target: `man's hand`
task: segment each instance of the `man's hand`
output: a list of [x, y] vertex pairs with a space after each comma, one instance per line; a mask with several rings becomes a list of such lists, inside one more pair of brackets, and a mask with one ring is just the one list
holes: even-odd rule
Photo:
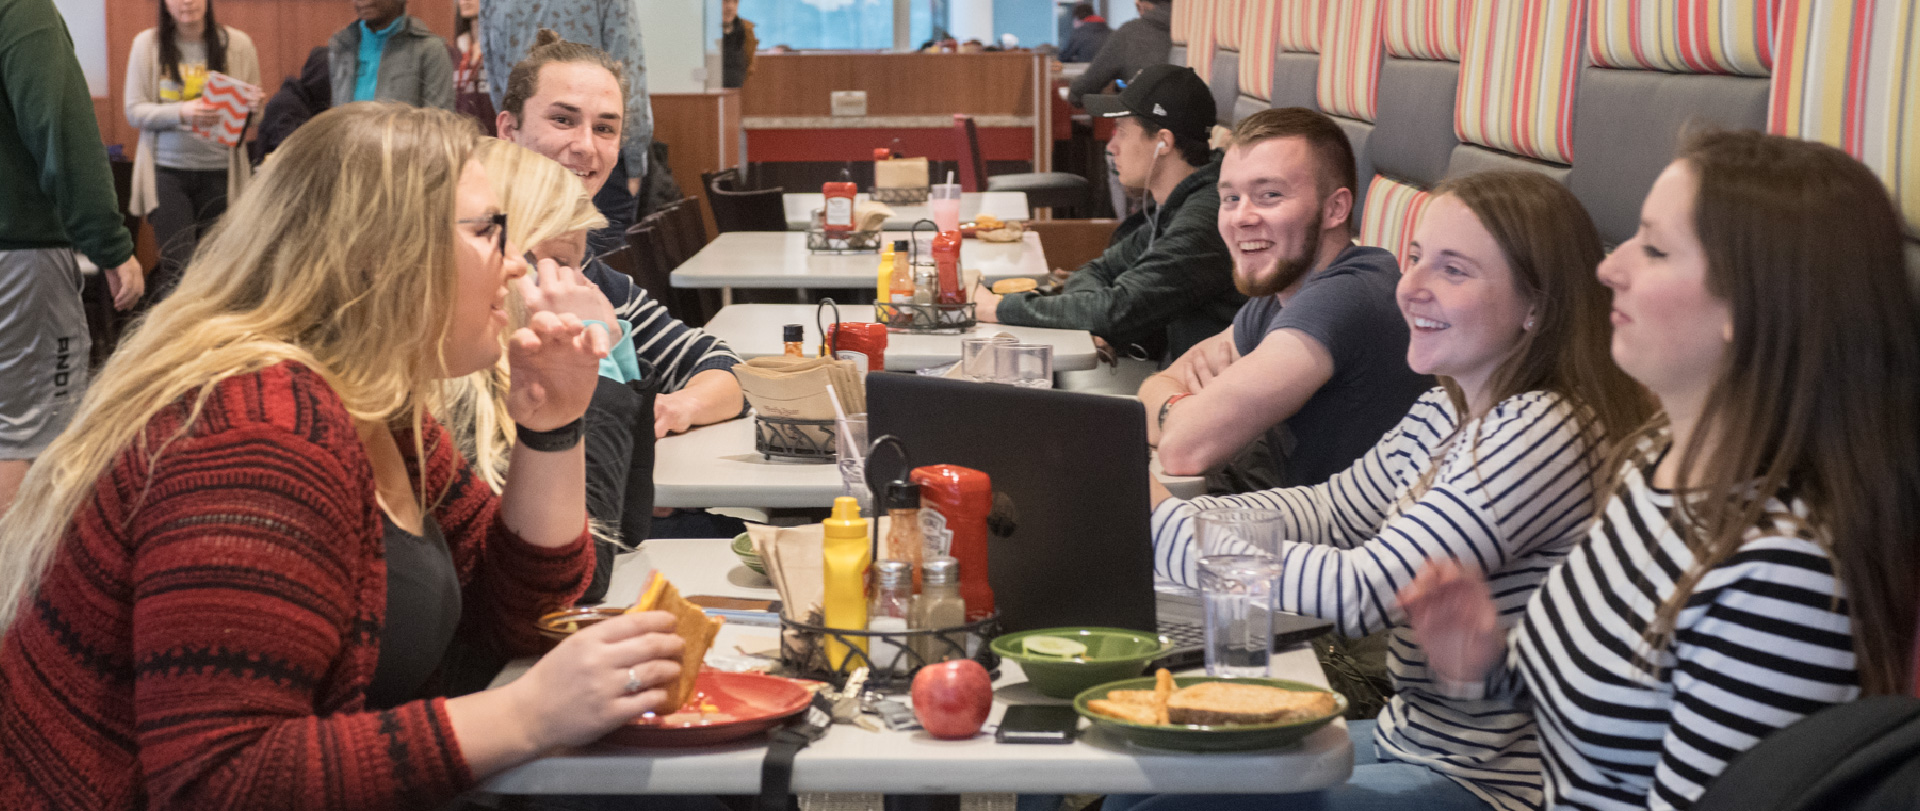
[[1182, 357], [1183, 362], [1175, 372], [1187, 392], [1201, 392], [1213, 379], [1223, 372], [1238, 359], [1238, 352], [1232, 340], [1211, 340], [1196, 345], [1193, 350]]
[[1073, 270], [1060, 267], [1056, 267], [1051, 270], [1047, 282], [1056, 285], [1065, 284], [1073, 274]]
[[983, 323], [997, 323], [997, 307], [1003, 297], [994, 293], [984, 285], [976, 285], [973, 289], [972, 301], [976, 306], [975, 316], [977, 321]]
[[663, 438], [671, 434], [684, 432], [692, 426], [700, 404], [683, 391], [659, 394], [655, 399], [655, 428], [656, 438]]
[[131, 258], [117, 267], [103, 270], [116, 310], [126, 310], [138, 302], [145, 292], [144, 279], [144, 270], [137, 258]]

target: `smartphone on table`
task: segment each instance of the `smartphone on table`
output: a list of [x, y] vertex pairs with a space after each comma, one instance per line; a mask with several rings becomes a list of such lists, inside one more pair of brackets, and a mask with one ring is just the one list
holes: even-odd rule
[[1080, 717], [1071, 705], [1009, 705], [994, 735], [998, 743], [1072, 743], [1078, 728]]

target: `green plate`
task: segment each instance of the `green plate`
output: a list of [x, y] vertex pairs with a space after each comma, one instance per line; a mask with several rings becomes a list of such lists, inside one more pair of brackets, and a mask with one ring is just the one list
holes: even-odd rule
[[[1155, 634], [1124, 629], [1095, 627], [1064, 627], [1031, 630], [996, 637], [991, 644], [993, 651], [1004, 658], [1018, 663], [1031, 686], [1044, 695], [1059, 698], [1071, 698], [1089, 686], [1139, 675], [1147, 663], [1162, 654], [1169, 646]], [[1022, 642], [1025, 638], [1049, 636], [1078, 642], [1086, 647], [1086, 653], [1078, 657], [1068, 658], [1025, 652]]]
[[734, 538], [731, 545], [732, 550], [749, 569], [764, 576], [766, 572], [760, 557], [754, 550], [750, 535], [746, 533], [741, 533]]
[[[1349, 702], [1342, 694], [1334, 693], [1336, 703], [1333, 712], [1322, 717], [1275, 724], [1240, 726], [1160, 725], [1139, 724], [1095, 713], [1088, 708], [1087, 701], [1104, 698], [1110, 690], [1153, 690], [1155, 679], [1148, 677], [1113, 682], [1089, 688], [1075, 697], [1074, 708], [1096, 726], [1107, 728], [1135, 745], [1158, 749], [1189, 751], [1239, 751], [1272, 748], [1290, 745], [1326, 725], [1346, 711]], [[1211, 681], [1233, 681], [1271, 686], [1294, 691], [1333, 692], [1323, 688], [1294, 681], [1259, 678], [1228, 679], [1200, 676], [1174, 678], [1176, 689]]]

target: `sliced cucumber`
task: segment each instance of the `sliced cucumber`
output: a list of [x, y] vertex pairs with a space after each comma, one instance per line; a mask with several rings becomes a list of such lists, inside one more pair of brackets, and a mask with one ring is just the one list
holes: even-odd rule
[[1061, 637], [1045, 635], [1022, 637], [1022, 647], [1024, 653], [1067, 658], [1082, 656], [1087, 653], [1087, 647], [1081, 642]]

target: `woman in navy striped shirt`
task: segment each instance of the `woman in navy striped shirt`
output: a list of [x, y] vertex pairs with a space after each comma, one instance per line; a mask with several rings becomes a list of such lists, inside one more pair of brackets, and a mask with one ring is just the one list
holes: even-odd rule
[[[1535, 172], [1498, 172], [1465, 176], [1440, 185], [1415, 231], [1396, 297], [1412, 332], [1408, 365], [1444, 380], [1365, 456], [1323, 485], [1157, 504], [1153, 517], [1157, 573], [1189, 585], [1195, 584], [1192, 517], [1202, 507], [1274, 508], [1284, 516], [1280, 608], [1333, 620], [1348, 637], [1393, 629], [1388, 665], [1398, 693], [1375, 722], [1352, 725], [1358, 764], [1351, 783], [1319, 794], [1287, 799], [1286, 808], [1372, 808], [1417, 803], [1425, 810], [1492, 807], [1513, 811], [1538, 807], [1541, 785], [1534, 731], [1528, 715], [1505, 700], [1452, 701], [1431, 692], [1423, 654], [1406, 632], [1394, 594], [1431, 560], [1457, 559], [1496, 582], [1505, 615], [1515, 619], [1543, 575], [1583, 536], [1593, 517], [1592, 478], [1607, 454], [1606, 438], [1623, 436], [1647, 419], [1651, 402], [1607, 357], [1606, 292], [1591, 273], [1603, 254], [1594, 225], [1567, 189]], [[1205, 798], [1206, 807], [1274, 807], [1274, 798]], [[1196, 804], [1199, 798], [1165, 798], [1149, 807]]]
[[1768, 734], [1824, 706], [1868, 694], [1904, 692], [1914, 631], [1916, 573], [1920, 573], [1920, 462], [1916, 462], [1915, 387], [1920, 378], [1919, 320], [1903, 268], [1900, 220], [1876, 176], [1839, 150], [1810, 142], [1740, 131], [1696, 136], [1657, 180], [1644, 204], [1639, 232], [1601, 264], [1599, 276], [1614, 292], [1612, 356], [1658, 397], [1664, 414], [1623, 448], [1605, 486], [1612, 495], [1591, 535], [1548, 575], [1511, 634], [1498, 631], [1501, 602], [1474, 572], [1434, 566], [1401, 594], [1437, 682], [1453, 694], [1523, 696], [1537, 712], [1549, 804], [1592, 809], [1688, 808], [1729, 762]]

